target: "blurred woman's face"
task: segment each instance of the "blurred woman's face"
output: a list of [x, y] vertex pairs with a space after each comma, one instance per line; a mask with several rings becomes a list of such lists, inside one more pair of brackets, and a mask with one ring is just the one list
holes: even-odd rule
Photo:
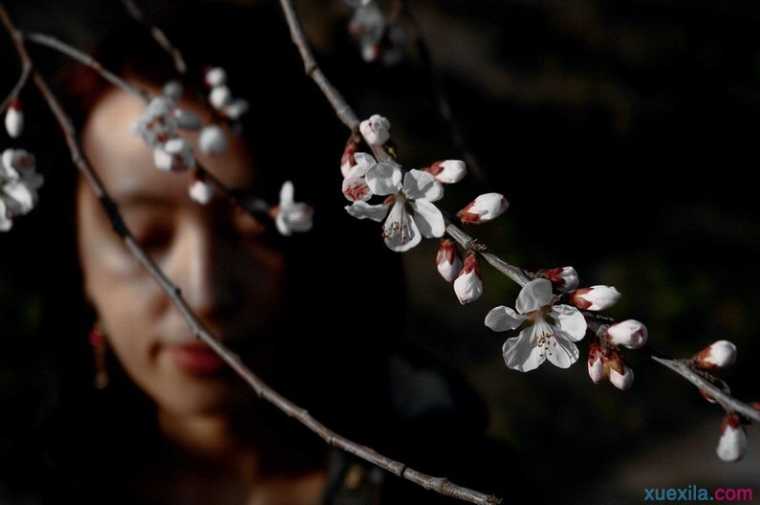
[[[236, 350], [253, 349], [255, 364], [267, 362], [274, 325], [283, 300], [284, 262], [282, 253], [268, 243], [266, 227], [218, 198], [204, 207], [191, 200], [187, 191], [192, 177], [189, 173], [164, 173], [154, 167], [151, 150], [129, 129], [143, 112], [143, 102], [116, 89], [105, 95], [92, 111], [83, 133], [84, 150], [114, 199], [137, 240], [178, 287], [194, 311], [213, 333]], [[175, 414], [211, 413], [229, 407], [236, 388], [222, 362], [192, 335], [182, 317], [148, 273], [136, 262], [115, 233], [93, 194], [82, 180], [78, 190], [78, 240], [86, 292], [96, 311], [107, 340], [128, 375], [164, 410]], [[230, 134], [231, 145], [225, 155], [198, 159], [230, 188], [255, 189], [254, 162], [242, 143]], [[182, 105], [202, 114], [201, 110], [189, 104]]]

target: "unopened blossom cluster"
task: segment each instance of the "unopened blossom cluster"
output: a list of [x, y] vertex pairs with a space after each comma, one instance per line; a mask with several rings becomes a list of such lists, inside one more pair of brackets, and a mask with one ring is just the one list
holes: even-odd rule
[[[13, 148], [6, 148], [0, 156], [0, 231], [7, 231], [11, 229], [15, 218], [28, 213], [35, 207], [38, 201], [38, 191], [43, 183], [43, 176], [36, 172], [36, 164], [34, 156], [25, 150]], [[12, 99], [5, 114], [4, 123], [6, 132], [10, 138], [17, 139], [22, 135], [24, 127], [24, 116], [21, 102], [17, 99]]]
[[348, 26], [348, 31], [358, 45], [363, 59], [369, 63], [379, 61], [386, 65], [394, 65], [402, 60], [408, 37], [405, 31], [399, 24], [390, 21], [376, 0], [345, 0], [354, 11]]
[[[714, 383], [719, 384], [724, 388], [729, 388], [719, 377], [720, 372], [734, 364], [737, 358], [737, 349], [734, 343], [727, 340], [718, 340], [701, 350], [688, 360], [691, 368]], [[748, 446], [747, 435], [745, 427], [750, 421], [739, 414], [728, 409], [720, 425], [720, 435], [716, 451], [717, 456], [723, 461], [732, 462], [740, 461], [745, 454]], [[699, 390], [703, 397], [710, 403], [717, 403], [706, 391]], [[760, 409], [760, 405], [754, 404], [755, 408]]]
[[[183, 92], [181, 84], [173, 80], [164, 86], [161, 94], [152, 98], [148, 103], [142, 115], [133, 126], [133, 131], [142, 138], [153, 151], [153, 160], [157, 169], [164, 171], [181, 172], [192, 171], [188, 193], [191, 199], [203, 205], [208, 204], [215, 196], [214, 187], [208, 182], [204, 171], [200, 170], [190, 142], [180, 135], [180, 131], [199, 131], [198, 146], [204, 155], [217, 155], [225, 152], [229, 143], [222, 127], [214, 124], [204, 126], [202, 120], [194, 113], [177, 106]], [[287, 181], [283, 184], [280, 194], [280, 200], [278, 206], [259, 205], [267, 208], [279, 232], [286, 236], [296, 232], [304, 232], [312, 229], [313, 209], [303, 202], [294, 202], [294, 188], [292, 182]], [[206, 72], [206, 82], [211, 88], [210, 101], [215, 108], [231, 119], [238, 119], [249, 107], [243, 99], [231, 99], [225, 85], [226, 75], [222, 68], [213, 68]]]

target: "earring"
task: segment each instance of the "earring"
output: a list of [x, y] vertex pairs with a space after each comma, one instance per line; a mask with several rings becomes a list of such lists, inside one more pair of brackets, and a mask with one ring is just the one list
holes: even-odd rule
[[95, 368], [95, 375], [94, 384], [96, 389], [103, 390], [108, 386], [109, 380], [106, 364], [106, 355], [107, 349], [105, 336], [97, 323], [92, 328], [89, 335], [89, 342], [93, 349]]

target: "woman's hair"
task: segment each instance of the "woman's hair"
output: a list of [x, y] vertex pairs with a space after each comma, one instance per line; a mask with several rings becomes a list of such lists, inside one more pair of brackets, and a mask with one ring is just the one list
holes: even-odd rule
[[[376, 426], [388, 412], [387, 362], [402, 333], [404, 314], [403, 278], [399, 256], [385, 250], [377, 227], [356, 226], [342, 209], [345, 204], [340, 191], [339, 159], [347, 133], [315, 86], [307, 77], [280, 13], [268, 7], [245, 9], [214, 3], [195, 8], [187, 7], [155, 20], [186, 56], [189, 66], [184, 92], [204, 97], [203, 68], [208, 65], [225, 67], [233, 93], [251, 102], [240, 131], [256, 158], [256, 194], [276, 203], [279, 187], [285, 180], [294, 180], [298, 199], [316, 207], [314, 230], [282, 241], [288, 273], [286, 311], [299, 316], [286, 318], [278, 334], [275, 372], [273, 386], [340, 431], [372, 443], [371, 432], [362, 433], [362, 427]], [[70, 164], [61, 133], [51, 127], [37, 138], [39, 166], [46, 177], [39, 209], [24, 224], [20, 243], [52, 244], [27, 253], [23, 261], [42, 261], [31, 289], [41, 290], [40, 347], [55, 366], [54, 385], [43, 416], [43, 449], [78, 464], [57, 466], [57, 471], [74, 470], [104, 451], [139, 454], [136, 448], [155, 440], [155, 425], [150, 402], [126, 376], [116, 360], [111, 358], [112, 383], [105, 392], [96, 392], [92, 385], [94, 370], [87, 335], [97, 316], [85, 298], [76, 242], [76, 206], [77, 176]], [[156, 44], [145, 27], [124, 16], [123, 26], [113, 28], [91, 53], [107, 68], [120, 75], [160, 88], [166, 81], [177, 78], [169, 58]], [[94, 106], [113, 87], [88, 67], [67, 61], [61, 81], [54, 87], [80, 132]], [[43, 108], [33, 113], [47, 115]]]

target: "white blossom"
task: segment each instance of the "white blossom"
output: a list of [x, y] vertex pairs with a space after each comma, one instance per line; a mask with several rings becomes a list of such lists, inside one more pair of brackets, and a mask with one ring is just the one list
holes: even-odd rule
[[380, 54], [380, 44], [386, 28], [386, 19], [384, 14], [378, 5], [373, 2], [367, 2], [356, 9], [349, 23], [349, 31], [354, 38], [358, 41], [361, 51], [363, 59], [367, 62], [372, 62], [376, 60]]
[[283, 235], [288, 236], [295, 232], [304, 232], [308, 231], [312, 228], [313, 220], [313, 209], [304, 203], [294, 201], [294, 187], [292, 181], [286, 181], [281, 188], [279, 205], [273, 211], [276, 226], [279, 232]]
[[467, 173], [466, 166], [463, 160], [444, 160], [436, 162], [429, 166], [426, 170], [434, 176], [439, 181], [445, 184], [452, 184], [461, 181]]
[[615, 304], [621, 296], [618, 290], [614, 287], [602, 285], [598, 285], [588, 288], [582, 288], [574, 291], [570, 296], [571, 302], [577, 307], [581, 309], [595, 311], [605, 310]]
[[607, 334], [611, 343], [615, 345], [621, 345], [630, 349], [638, 349], [646, 344], [648, 336], [647, 328], [643, 323], [630, 319], [614, 324], [607, 329]]
[[503, 346], [503, 354], [506, 365], [510, 368], [525, 372], [535, 369], [547, 359], [559, 368], [567, 368], [577, 361], [579, 352], [575, 342], [583, 340], [588, 325], [580, 311], [570, 305], [553, 305], [552, 283], [545, 279], [534, 279], [523, 287], [516, 301], [516, 311], [511, 308], [503, 306], [496, 307], [489, 312], [484, 323], [494, 331], [508, 331], [524, 326], [519, 336], [507, 339]]
[[241, 117], [247, 112], [249, 108], [249, 104], [246, 100], [238, 98], [239, 99], [234, 99], [223, 108], [223, 113], [228, 117], [233, 120], [237, 120]]
[[208, 125], [202, 129], [199, 138], [199, 145], [202, 153], [211, 155], [222, 154], [227, 148], [228, 143], [224, 131], [220, 126], [214, 125]]
[[12, 226], [14, 217], [29, 213], [36, 206], [38, 199], [38, 191], [44, 181], [42, 176], [35, 171], [35, 161], [32, 155], [23, 150], [6, 149], [1, 156], [0, 179], [0, 231], [8, 231]]
[[177, 136], [177, 130], [178, 126], [177, 121], [174, 115], [175, 104], [173, 100], [165, 96], [156, 96], [150, 100], [143, 113], [133, 126], [133, 131], [141, 137], [150, 147], [157, 147], [168, 140]]
[[5, 117], [5, 125], [8, 135], [12, 138], [17, 138], [22, 134], [24, 125], [24, 116], [20, 100], [14, 98], [9, 105]]
[[439, 209], [433, 203], [443, 196], [443, 188], [429, 173], [413, 169], [402, 176], [401, 167], [391, 160], [371, 166], [367, 171], [365, 177], [367, 185], [373, 195], [389, 196], [382, 205], [370, 205], [360, 199], [345, 208], [349, 214], [360, 219], [368, 218], [377, 221], [385, 219], [383, 236], [386, 244], [392, 251], [403, 252], [417, 246], [423, 236], [427, 238], [442, 237], [445, 231], [445, 222]]
[[464, 223], [482, 223], [490, 221], [498, 217], [506, 211], [509, 205], [507, 199], [502, 195], [498, 193], [489, 193], [480, 195], [459, 212], [456, 216]]
[[371, 146], [378, 146], [382, 145], [390, 139], [390, 131], [391, 125], [388, 119], [382, 116], [376, 114], [361, 122], [359, 128], [362, 135], [366, 142]]
[[454, 242], [448, 239], [443, 239], [440, 244], [436, 256], [436, 264], [439, 274], [448, 282], [453, 282], [458, 276], [463, 266], [462, 261], [458, 253]]
[[741, 420], [737, 414], [727, 414], [724, 418], [721, 427], [721, 435], [716, 449], [716, 453], [721, 460], [728, 462], [735, 462], [740, 460], [744, 455], [748, 445], [747, 436], [744, 428], [741, 424]]
[[475, 254], [471, 252], [465, 258], [463, 266], [453, 285], [455, 293], [460, 303], [464, 305], [474, 302], [482, 296], [483, 290], [483, 284], [479, 274], [479, 269], [477, 259]]
[[701, 368], [711, 370], [709, 369], [725, 368], [735, 363], [737, 355], [737, 348], [732, 342], [725, 340], [720, 340], [713, 343], [709, 346], [698, 353], [695, 358], [696, 364]]

